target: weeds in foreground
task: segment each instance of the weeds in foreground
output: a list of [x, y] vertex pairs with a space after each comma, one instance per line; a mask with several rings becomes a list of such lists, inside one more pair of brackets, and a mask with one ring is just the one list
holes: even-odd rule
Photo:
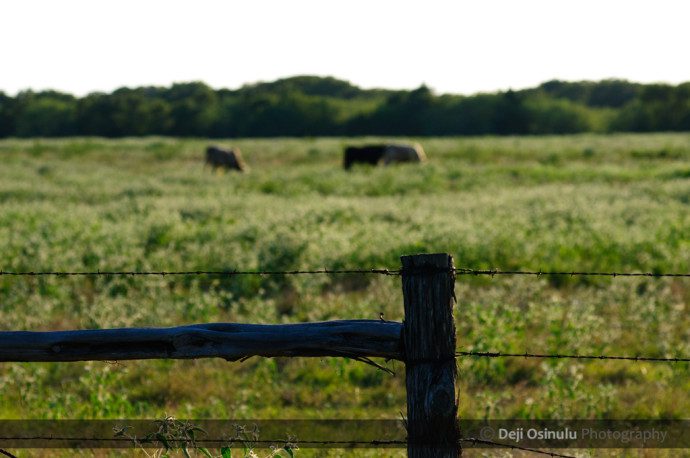
[[210, 448], [201, 446], [207, 434], [204, 429], [190, 422], [177, 420], [173, 417], [167, 417], [162, 420], [155, 420], [156, 430], [140, 438], [130, 433], [127, 425], [114, 430], [114, 437], [122, 437], [130, 439], [135, 447], [141, 450], [148, 458], [166, 458], [180, 454], [187, 458], [191, 458], [192, 454], [196, 456], [204, 456], [208, 458], [231, 458], [233, 449], [238, 450], [242, 458], [294, 458], [295, 452], [298, 448], [294, 438], [288, 437], [282, 446], [270, 445], [268, 454], [261, 455], [256, 450], [257, 443], [261, 440], [259, 428], [255, 425], [249, 430], [245, 425], [234, 424], [234, 432], [226, 437], [219, 446], [219, 454], [214, 454]]

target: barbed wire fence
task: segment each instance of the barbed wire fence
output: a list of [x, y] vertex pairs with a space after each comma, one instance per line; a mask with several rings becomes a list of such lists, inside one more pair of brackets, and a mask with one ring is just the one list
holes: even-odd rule
[[[407, 441], [403, 440], [342, 441], [325, 441], [299, 441], [292, 445], [296, 447], [315, 446], [341, 448], [366, 447], [402, 447], [407, 445]], [[488, 448], [504, 448], [557, 458], [576, 458], [575, 456], [499, 442], [476, 438], [463, 438], [459, 439], [460, 444], [484, 445]], [[109, 437], [77, 437], [34, 436], [21, 438], [15, 437], [0, 437], [0, 440], [9, 440], [16, 441], [22, 439], [29, 441], [47, 441], [95, 443], [102, 442], [108, 443], [117, 442], [119, 438]], [[225, 440], [221, 441], [200, 439], [195, 439], [193, 447], [205, 447], [224, 445], [232, 445], [236, 444], [242, 446], [246, 445], [246, 441], [240, 440]], [[251, 444], [270, 447], [285, 442], [278, 440], [252, 440]], [[161, 448], [169, 447], [174, 448], [177, 442], [185, 442], [185, 440], [177, 440], [173, 438], [166, 438], [164, 442], [157, 444]], [[1, 448], [0, 454], [12, 458], [17, 458], [15, 455]], [[120, 442], [127, 444], [132, 441], [127, 438], [120, 438]]]
[[[82, 271], [10, 271], [0, 270], [0, 276], [25, 277], [31, 277], [122, 276], [218, 276], [222, 277], [247, 276], [337, 275], [374, 275], [399, 276], [403, 274], [403, 269], [376, 268], [324, 269], [288, 270], [186, 270], [176, 271], [172, 270], [140, 271], [110, 270]], [[608, 272], [579, 270], [569, 271], [477, 269], [467, 268], [456, 268], [452, 270], [455, 275], [492, 276], [554, 276], [582, 277], [587, 276], [612, 277], [690, 278], [690, 273], [646, 272]], [[594, 355], [566, 354], [540, 354], [527, 351], [523, 353], [509, 353], [497, 351], [472, 352], [466, 351], [456, 352], [456, 357], [517, 358], [576, 359], [597, 360], [622, 360], [644, 362], [690, 362], [690, 357], [661, 357], [637, 355], [633, 356], [607, 355], [602, 354]]]
[[[402, 269], [376, 268], [361, 268], [337, 269], [319, 268], [321, 269], [287, 270], [152, 270], [148, 271], [132, 270], [51, 271], [32, 270], [28, 271], [8, 270], [0, 270], [0, 277], [97, 277], [124, 276], [128, 277], [202, 276], [232, 277], [237, 276], [281, 276], [304, 275], [373, 275], [400, 276], [406, 272]], [[623, 277], [671, 278], [690, 278], [690, 273], [676, 272], [614, 272], [592, 271], [581, 269], [569, 271], [557, 270], [516, 270], [454, 268], [445, 271], [455, 275], [480, 276], [530, 276], [539, 277], [552, 276], [585, 277], [589, 276], [614, 278]], [[527, 351], [523, 353], [515, 353], [495, 351], [457, 351], [454, 358], [533, 358], [599, 360], [620, 360], [640, 362], [655, 362], [678, 363], [690, 362], [690, 357], [663, 357], [635, 355], [636, 356], [546, 353], [535, 353]], [[506, 448], [555, 457], [573, 457], [553, 452], [522, 447], [511, 444], [501, 443], [475, 438], [460, 438], [460, 442], [486, 445], [494, 447]], [[368, 441], [359, 445], [404, 445], [408, 441]], [[317, 441], [323, 445], [358, 445], [350, 440], [345, 444], [338, 441]], [[11, 456], [7, 451], [0, 449], [0, 454]], [[305, 445], [311, 443], [306, 440]]]
[[[58, 277], [81, 276], [231, 276], [245, 276], [249, 275], [266, 276], [314, 275], [319, 274], [331, 275], [344, 274], [368, 274], [392, 276], [402, 276], [402, 269], [377, 268], [357, 269], [325, 269], [293, 270], [230, 270], [134, 271], [98, 270], [92, 271], [10, 271], [0, 270], [0, 276], [18, 276], [22, 277], [53, 276]], [[655, 278], [670, 277], [690, 277], [690, 273], [642, 272], [596, 272], [580, 270], [570, 271], [524, 270], [476, 269], [468, 268], [456, 268], [452, 271], [457, 275], [489, 276], [494, 277], [498, 275], [545, 276], [590, 276], [623, 277], [651, 277]], [[458, 352], [456, 356], [469, 356], [494, 358], [503, 357], [574, 359], [606, 359], [642, 361], [689, 362], [690, 358], [669, 358], [638, 356], [577, 355], [551, 354], [484, 352]]]
[[635, 356], [621, 356], [599, 355], [558, 354], [535, 354], [526, 352], [522, 353], [483, 352], [478, 352], [462, 351], [456, 353], [456, 357], [476, 357], [499, 358], [509, 357], [522, 358], [535, 358], [558, 359], [577, 359], [600, 360], [621, 360], [645, 362], [670, 362], [674, 363], [683, 362], [690, 362], [690, 358], [676, 357], [671, 358], [659, 357]]
[[[355, 441], [349, 440], [341, 441], [319, 440], [305, 440], [290, 444], [296, 448], [300, 446], [309, 447], [358, 448], [373, 447], [404, 447], [409, 443], [405, 440], [383, 440]], [[3, 436], [0, 440], [7, 441], [15, 441], [19, 440], [49, 442], [54, 441], [72, 443], [78, 442], [87, 443], [96, 443], [100, 442], [110, 444], [119, 441], [123, 445], [129, 444], [132, 440], [125, 437], [101, 437], [85, 436], [81, 437], [67, 436], [63, 437], [57, 436], [31, 436], [25, 437]], [[198, 438], [190, 444], [188, 438], [177, 439], [168, 437], [163, 440], [157, 439], [158, 443], [148, 444], [164, 448], [170, 448], [186, 446], [190, 445], [197, 448], [226, 445], [235, 445], [246, 446], [248, 441], [228, 439], [219, 440]], [[485, 445], [489, 448], [504, 448], [557, 458], [576, 458], [575, 456], [537, 449], [471, 437], [458, 439], [459, 444]], [[268, 447], [276, 447], [286, 441], [282, 440], [274, 440], [262, 439], [250, 441], [252, 445]], [[18, 458], [4, 449], [0, 449], [0, 454], [13, 458]]]
[[[361, 275], [368, 274], [394, 276], [401, 276], [404, 269], [373, 268], [333, 269], [322, 269], [298, 270], [197, 270], [167, 271], [163, 270], [153, 271], [133, 271], [111, 270], [79, 271], [22, 271], [0, 270], [0, 276], [54, 276], [58, 277], [81, 276], [244, 276], [249, 275], [268, 276], [279, 275], [312, 275], [323, 274], [327, 275], [346, 274], [356, 274]], [[568, 276], [572, 277], [581, 276], [630, 277], [650, 277], [654, 278], [673, 277], [683, 277], [690, 278], [690, 273], [646, 272], [610, 272], [584, 271], [576, 270], [572, 271], [524, 270], [479, 269], [465, 268], [455, 268], [451, 271], [457, 275], [510, 276]]]

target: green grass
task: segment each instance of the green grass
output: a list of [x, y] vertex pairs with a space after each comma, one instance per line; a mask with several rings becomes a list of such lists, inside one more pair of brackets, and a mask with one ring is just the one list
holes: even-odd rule
[[[240, 147], [251, 169], [250, 174], [216, 174], [202, 165], [206, 140], [144, 139], [5, 140], [0, 142], [0, 267], [5, 270], [173, 270], [398, 267], [400, 255], [421, 252], [451, 252], [458, 267], [516, 269], [690, 271], [690, 134], [638, 135], [506, 138], [420, 139], [430, 159], [427, 165], [341, 170], [342, 146], [376, 139], [287, 139], [220, 141]], [[0, 365], [0, 418], [159, 418], [168, 415], [185, 418], [397, 418], [405, 408], [404, 367], [390, 362], [395, 377], [349, 360], [329, 359], [253, 359], [241, 364], [214, 360]], [[131, 326], [165, 326], [196, 322], [233, 321], [265, 323], [357, 318], [403, 319], [399, 277], [326, 276], [205, 278], [26, 278], [0, 277], [0, 327], [4, 330], [42, 330]], [[686, 279], [465, 277], [457, 278], [459, 344], [462, 350], [690, 356], [690, 282]], [[688, 364], [469, 358], [460, 360], [460, 416], [470, 418], [686, 418], [690, 409]]]

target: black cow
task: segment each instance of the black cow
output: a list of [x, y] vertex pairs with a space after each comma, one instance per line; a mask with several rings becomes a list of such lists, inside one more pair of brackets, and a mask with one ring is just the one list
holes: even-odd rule
[[243, 160], [239, 148], [231, 148], [229, 151], [215, 146], [209, 146], [206, 150], [206, 159], [205, 163], [211, 166], [214, 170], [220, 167], [231, 170], [236, 170], [243, 172], [247, 170], [247, 167]]
[[374, 165], [377, 165], [382, 159], [387, 147], [386, 145], [367, 145], [365, 146], [355, 147], [351, 146], [346, 148], [344, 152], [344, 167], [346, 170], [351, 168], [352, 164], [359, 163]]

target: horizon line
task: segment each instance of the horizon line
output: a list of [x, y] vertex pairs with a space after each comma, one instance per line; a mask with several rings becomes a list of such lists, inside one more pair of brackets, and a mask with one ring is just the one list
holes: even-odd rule
[[609, 81], [617, 81], [641, 85], [664, 85], [676, 87], [690, 82], [690, 79], [678, 82], [657, 80], [653, 81], [638, 81], [622, 77], [613, 76], [599, 79], [582, 79], [552, 78], [544, 80], [536, 84], [518, 87], [509, 86], [490, 90], [483, 90], [472, 92], [446, 92], [438, 91], [431, 85], [424, 82], [414, 87], [403, 88], [397, 87], [366, 86], [358, 84], [350, 80], [331, 75], [312, 74], [306, 73], [279, 77], [275, 79], [262, 79], [244, 82], [240, 85], [235, 87], [212, 85], [201, 79], [180, 80], [154, 84], [121, 85], [109, 90], [91, 90], [81, 93], [73, 92], [52, 87], [37, 88], [22, 88], [12, 94], [0, 88], [0, 93], [13, 98], [23, 93], [31, 92], [35, 93], [50, 92], [55, 92], [79, 98], [94, 94], [110, 94], [121, 89], [160, 88], [168, 88], [178, 84], [201, 83], [216, 91], [226, 90], [233, 91], [238, 91], [244, 88], [264, 84], [269, 84], [284, 80], [306, 77], [325, 79], [329, 78], [345, 82], [363, 91], [412, 91], [421, 87], [428, 87], [434, 95], [474, 96], [475, 95], [504, 93], [510, 91], [519, 91], [536, 89], [547, 83], [556, 81], [566, 83], [599, 83]]

